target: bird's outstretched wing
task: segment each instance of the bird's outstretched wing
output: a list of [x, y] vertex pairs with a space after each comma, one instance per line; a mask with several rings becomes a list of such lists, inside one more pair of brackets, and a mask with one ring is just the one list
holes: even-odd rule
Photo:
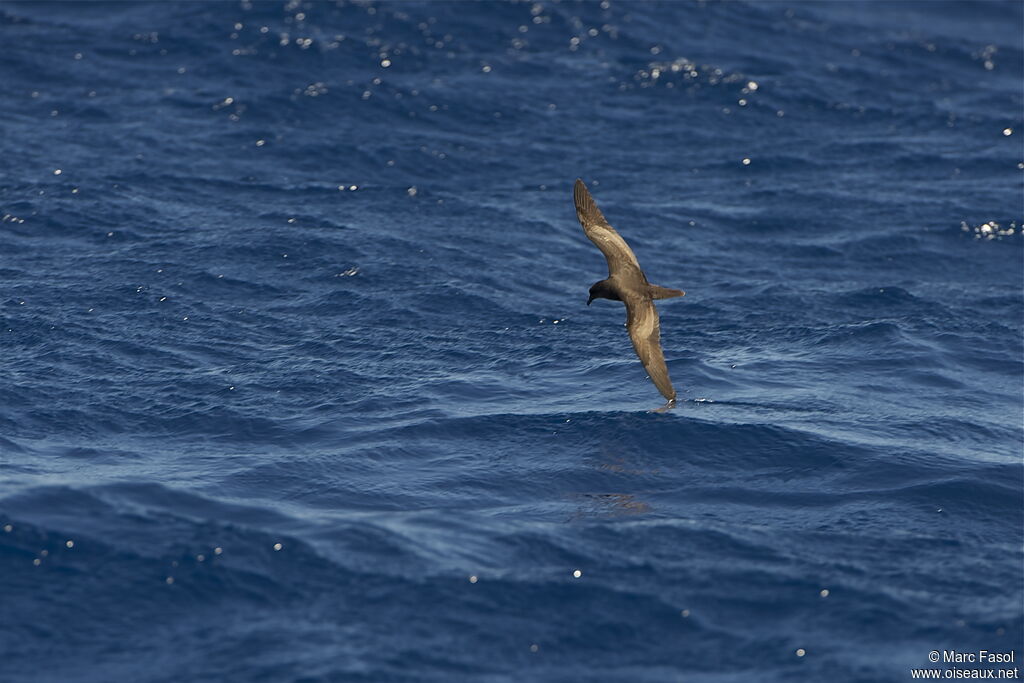
[[625, 301], [627, 312], [627, 329], [636, 352], [652, 381], [663, 396], [669, 401], [674, 401], [677, 393], [672, 385], [660, 343], [660, 326], [658, 313], [652, 301], [645, 297], [631, 297]]
[[643, 277], [637, 258], [627, 243], [609, 224], [597, 206], [583, 182], [577, 178], [574, 187], [574, 199], [577, 215], [586, 235], [599, 249], [607, 260], [610, 276], [623, 275], [634, 277], [638, 274]]

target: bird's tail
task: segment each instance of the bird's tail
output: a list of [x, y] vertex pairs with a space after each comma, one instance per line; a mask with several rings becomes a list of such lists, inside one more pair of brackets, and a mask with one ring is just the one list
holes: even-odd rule
[[663, 287], [655, 285], [649, 285], [649, 293], [652, 299], [664, 299], [684, 296], [685, 292], [681, 290]]

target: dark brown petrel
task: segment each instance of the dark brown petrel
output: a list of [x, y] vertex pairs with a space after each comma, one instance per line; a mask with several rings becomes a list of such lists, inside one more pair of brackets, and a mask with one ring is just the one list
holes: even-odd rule
[[604, 255], [608, 263], [609, 277], [592, 285], [588, 305], [596, 298], [604, 298], [624, 302], [627, 312], [626, 326], [636, 352], [655, 386], [671, 405], [675, 402], [676, 392], [671, 383], [660, 342], [659, 316], [652, 300], [684, 296], [683, 291], [650, 284], [638, 263], [636, 256], [625, 241], [606, 220], [581, 180], [577, 179], [574, 186], [574, 198], [577, 215], [586, 235]]

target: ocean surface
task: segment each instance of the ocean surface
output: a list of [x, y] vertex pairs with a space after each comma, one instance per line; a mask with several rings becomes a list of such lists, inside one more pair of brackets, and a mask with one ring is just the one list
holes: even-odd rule
[[[1022, 435], [1024, 5], [1018, 2], [613, 2], [3, 3], [0, 16], [0, 682], [638, 681], [643, 682], [908, 681], [934, 650], [1011, 652], [1024, 659], [1024, 477]], [[681, 400], [669, 412], [632, 351], [619, 302], [585, 300], [606, 263], [576, 222], [571, 186], [580, 176], [654, 282], [688, 292], [660, 304], [662, 345]]]

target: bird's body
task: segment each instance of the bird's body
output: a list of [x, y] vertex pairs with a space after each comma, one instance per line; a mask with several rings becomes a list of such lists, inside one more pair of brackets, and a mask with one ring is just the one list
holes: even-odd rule
[[578, 218], [587, 236], [603, 253], [608, 263], [609, 277], [591, 286], [589, 304], [596, 298], [604, 298], [623, 302], [627, 310], [626, 326], [636, 352], [657, 389], [671, 403], [675, 402], [676, 392], [671, 382], [660, 343], [659, 316], [652, 300], [683, 296], [686, 292], [650, 284], [640, 267], [635, 255], [627, 243], [610, 225], [597, 207], [583, 182], [577, 178], [574, 188], [574, 200]]

